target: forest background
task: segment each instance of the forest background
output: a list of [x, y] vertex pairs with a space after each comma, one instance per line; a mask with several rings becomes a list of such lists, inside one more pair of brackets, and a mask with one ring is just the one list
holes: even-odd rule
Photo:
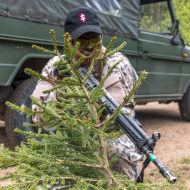
[[[168, 31], [170, 26], [171, 26], [171, 21], [166, 2], [160, 2], [162, 3], [150, 4], [148, 5], [143, 7], [142, 14], [145, 12], [147, 13], [142, 17], [141, 22], [141, 27], [143, 30], [147, 30], [153, 32], [164, 32]], [[176, 16], [179, 21], [179, 28], [183, 38], [187, 44], [190, 44], [190, 25], [188, 24], [190, 19], [190, 14], [189, 9], [190, 11], [190, 1], [188, 0], [173, 0], [174, 9], [176, 14]]]

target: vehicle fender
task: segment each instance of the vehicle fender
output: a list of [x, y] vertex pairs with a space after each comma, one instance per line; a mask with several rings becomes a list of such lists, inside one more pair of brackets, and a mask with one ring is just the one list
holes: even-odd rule
[[11, 74], [5, 85], [5, 86], [9, 86], [11, 85], [15, 78], [15, 77], [21, 68], [22, 66], [27, 60], [35, 58], [33, 59], [47, 59], [47, 60], [51, 58], [52, 57], [51, 55], [39, 54], [28, 54], [24, 56], [19, 60], [19, 62], [17, 64], [16, 68], [14, 70]]

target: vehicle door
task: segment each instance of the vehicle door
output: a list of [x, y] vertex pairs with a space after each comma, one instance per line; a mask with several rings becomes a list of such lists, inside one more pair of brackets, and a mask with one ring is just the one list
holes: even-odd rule
[[163, 1], [157, 3], [145, 4], [141, 6], [141, 15], [139, 35], [139, 51], [138, 64], [137, 68], [138, 72], [144, 70], [148, 71], [148, 76], [146, 80], [140, 89], [137, 94], [137, 99], [139, 98], [142, 100], [150, 101], [155, 100], [167, 100], [167, 96], [171, 101], [172, 97], [175, 99], [179, 96], [179, 87], [181, 70], [182, 52], [183, 43], [180, 37], [176, 36], [175, 35], [172, 28], [175, 24], [174, 19], [171, 14], [171, 9], [169, 1]]

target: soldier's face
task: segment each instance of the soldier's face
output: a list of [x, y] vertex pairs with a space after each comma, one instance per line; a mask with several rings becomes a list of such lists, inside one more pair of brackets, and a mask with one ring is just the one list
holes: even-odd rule
[[73, 39], [74, 45], [77, 41], [79, 43], [78, 54], [78, 56], [81, 56], [85, 58], [85, 61], [89, 61], [88, 62], [92, 60], [93, 58], [97, 57], [98, 53], [101, 51], [102, 43], [102, 39], [101, 35], [95, 35], [97, 36], [92, 36], [90, 39], [90, 36], [85, 37], [74, 40]]
[[90, 39], [80, 39], [76, 40], [78, 41], [80, 45], [79, 44], [79, 49], [77, 49], [81, 52], [80, 53], [86, 56], [90, 56], [90, 54], [91, 54], [97, 49], [95, 48], [99, 48], [100, 44], [101, 38], [99, 35], [98, 37]]

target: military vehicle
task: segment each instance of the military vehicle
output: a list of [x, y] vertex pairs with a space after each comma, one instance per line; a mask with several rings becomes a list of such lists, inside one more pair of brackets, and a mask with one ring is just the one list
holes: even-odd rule
[[[20, 105], [24, 104], [30, 107], [31, 103], [30, 96], [34, 89], [36, 84], [35, 80], [30, 78], [24, 72], [24, 68], [31, 68], [40, 72], [50, 57], [49, 55], [39, 52], [32, 48], [32, 44], [40, 45], [46, 48], [52, 48], [52, 44], [48, 33], [51, 28], [55, 30], [59, 47], [61, 48], [63, 39], [65, 17], [70, 9], [80, 6], [86, 6], [95, 10], [99, 18], [104, 34], [104, 44], [106, 45], [112, 36], [116, 35], [118, 38], [116, 45], [127, 40], [127, 45], [122, 51], [129, 59], [133, 66], [137, 71], [146, 70], [149, 74], [147, 79], [134, 97], [137, 103], [145, 103], [155, 101], [167, 103], [173, 101], [178, 102], [181, 115], [185, 120], [190, 121], [190, 49], [185, 43], [179, 30], [179, 22], [176, 17], [173, 7], [172, 0], [109, 0], [82, 0], [78, 1], [60, 0], [0, 0], [0, 46], [1, 50], [0, 55], [0, 109], [1, 119], [5, 120], [5, 127], [7, 135], [12, 145], [16, 145], [24, 138], [13, 131], [16, 128], [27, 130], [32, 130], [34, 129], [23, 127], [23, 121], [30, 121], [23, 114], [16, 112], [5, 106], [5, 102], [9, 100], [14, 103]], [[155, 25], [154, 29], [146, 24], [154, 17], [156, 11], [160, 11], [156, 15], [160, 16], [160, 20], [166, 16], [168, 17], [166, 24], [162, 27], [162, 22], [154, 23], [160, 26]]]

